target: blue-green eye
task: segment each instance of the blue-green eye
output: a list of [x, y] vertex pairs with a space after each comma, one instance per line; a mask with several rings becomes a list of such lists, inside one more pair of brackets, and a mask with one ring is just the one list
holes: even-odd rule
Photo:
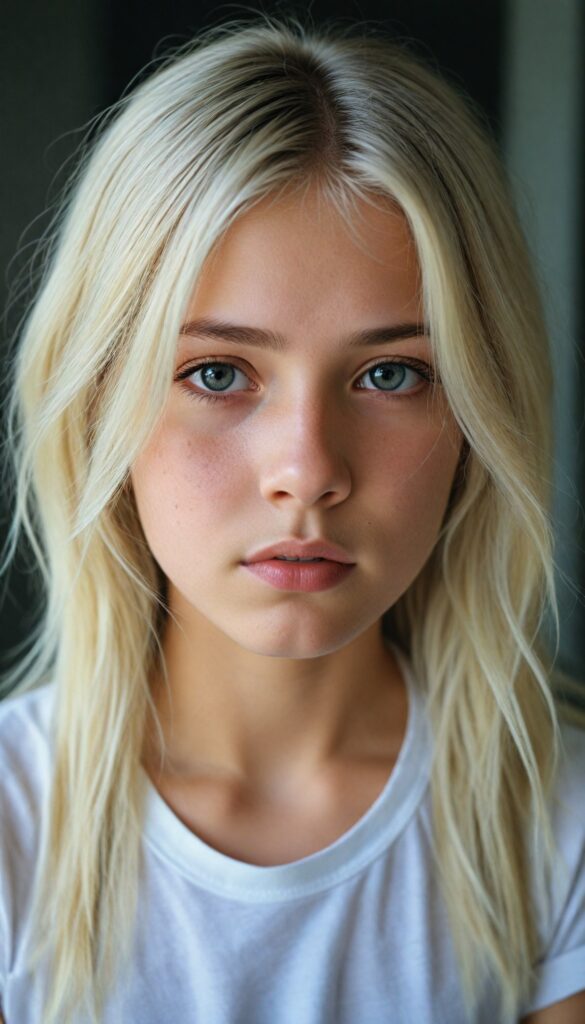
[[223, 392], [233, 381], [235, 373], [238, 372], [245, 376], [241, 370], [228, 363], [211, 363], [198, 368], [201, 375], [201, 381], [204, 386], [210, 388], [215, 392]]
[[[358, 390], [372, 391], [391, 396], [405, 397], [416, 397], [423, 389], [419, 387], [413, 391], [413, 386], [422, 379], [431, 385], [435, 378], [430, 365], [422, 360], [404, 358], [400, 360], [388, 359], [375, 364], [362, 373], [358, 381], [368, 378], [374, 383], [373, 387], [358, 384]], [[244, 379], [249, 380], [246, 374], [238, 367], [228, 361], [220, 360], [208, 360], [183, 369], [176, 377], [176, 381], [183, 381], [200, 373], [200, 380], [196, 385], [197, 390], [190, 384], [181, 385], [189, 396], [198, 399], [210, 401], [227, 401], [238, 396], [239, 391], [231, 392], [226, 389], [234, 382], [235, 374], [240, 373]], [[405, 381], [411, 375], [410, 387], [401, 388]], [[211, 390], [198, 390], [205, 387]]]
[[426, 364], [416, 361], [417, 369], [409, 363], [394, 361], [380, 362], [367, 370], [360, 379], [368, 378], [377, 385], [373, 389], [362, 387], [363, 390], [379, 390], [389, 393], [398, 392], [405, 380], [408, 382], [408, 376], [421, 379], [421, 377], [430, 383], [432, 379], [430, 367]]

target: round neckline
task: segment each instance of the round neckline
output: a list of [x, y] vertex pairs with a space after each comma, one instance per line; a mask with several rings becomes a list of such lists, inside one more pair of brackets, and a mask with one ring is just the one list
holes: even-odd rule
[[144, 768], [140, 765], [145, 791], [144, 838], [152, 850], [197, 885], [219, 895], [255, 902], [291, 899], [325, 890], [355, 874], [386, 850], [403, 830], [419, 804], [428, 782], [430, 761], [430, 735], [424, 704], [424, 696], [413, 674], [411, 663], [402, 649], [392, 641], [387, 640], [395, 656], [405, 681], [408, 703], [407, 725], [401, 748], [384, 788], [362, 817], [331, 844], [301, 859], [277, 865], [257, 865], [235, 859], [207, 844], [186, 826], [159, 794]]

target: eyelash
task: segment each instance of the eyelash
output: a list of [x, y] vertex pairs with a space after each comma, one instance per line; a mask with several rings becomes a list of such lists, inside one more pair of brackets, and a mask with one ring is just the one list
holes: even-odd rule
[[[436, 380], [435, 376], [429, 364], [419, 360], [407, 358], [399, 359], [386, 359], [374, 364], [366, 369], [361, 375], [359, 379], [380, 366], [384, 366], [389, 364], [403, 366], [413, 370], [430, 385]], [[185, 368], [176, 375], [175, 380], [182, 381], [202, 369], [211, 365], [228, 366], [241, 372], [247, 376], [241, 368], [228, 360], [211, 359], [200, 361], [196, 364]], [[225, 402], [238, 396], [232, 393], [216, 394], [205, 392], [196, 392], [189, 385], [183, 384], [182, 388], [191, 399], [214, 402], [220, 401]], [[377, 392], [388, 397], [398, 397], [402, 399], [418, 397], [421, 388], [412, 393], [386, 392], [380, 389], [363, 387], [358, 390], [371, 391]]]

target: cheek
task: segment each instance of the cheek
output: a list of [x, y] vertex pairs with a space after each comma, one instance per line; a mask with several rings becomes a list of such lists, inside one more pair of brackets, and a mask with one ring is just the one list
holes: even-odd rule
[[[456, 425], [449, 420], [439, 423], [428, 420], [424, 422], [410, 422], [368, 445], [368, 474], [373, 479], [383, 480], [388, 487], [395, 488], [398, 492], [439, 495], [445, 490], [449, 491], [453, 474], [458, 460], [461, 441], [461, 435]], [[373, 471], [377, 464], [378, 472]]]
[[371, 449], [367, 465], [364, 469], [365, 476], [373, 481], [376, 493], [372, 495], [373, 507], [385, 511], [384, 520], [389, 525], [392, 542], [399, 536], [406, 547], [416, 550], [419, 545], [423, 551], [432, 548], [444, 517], [458, 462], [461, 440], [460, 432], [449, 422], [443, 427], [429, 424], [427, 428], [396, 433], [386, 444], [380, 444]]
[[159, 431], [137, 459], [130, 474], [139, 515], [147, 541], [157, 561], [185, 558], [185, 549], [176, 545], [181, 540], [181, 545], [192, 542], [195, 552], [202, 537], [206, 546], [217, 536], [216, 526], [219, 518], [241, 508], [241, 495], [238, 481], [245, 478], [242, 468], [242, 457], [233, 443], [228, 444], [220, 437], [206, 439], [205, 444], [197, 443], [184, 431], [167, 426], [164, 430]]

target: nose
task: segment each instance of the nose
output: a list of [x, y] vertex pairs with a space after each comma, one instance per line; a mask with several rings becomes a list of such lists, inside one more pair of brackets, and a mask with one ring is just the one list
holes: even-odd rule
[[260, 489], [265, 500], [276, 505], [332, 506], [346, 499], [351, 489], [351, 473], [344, 449], [344, 434], [330, 399], [306, 396], [289, 404], [287, 409], [274, 414], [267, 431], [268, 440], [261, 445], [260, 458]]

